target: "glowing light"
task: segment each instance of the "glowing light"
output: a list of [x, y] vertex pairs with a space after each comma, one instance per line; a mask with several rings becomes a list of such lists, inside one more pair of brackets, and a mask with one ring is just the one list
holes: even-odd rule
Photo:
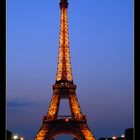
[[24, 138], [22, 137], [20, 137], [20, 140], [24, 140]]
[[113, 139], [117, 139], [114, 135], [112, 138]]
[[18, 135], [14, 135], [13, 138], [14, 140], [18, 139]]
[[120, 136], [123, 138], [126, 136], [124, 135]]
[[64, 120], [67, 122], [70, 120], [67, 118]]

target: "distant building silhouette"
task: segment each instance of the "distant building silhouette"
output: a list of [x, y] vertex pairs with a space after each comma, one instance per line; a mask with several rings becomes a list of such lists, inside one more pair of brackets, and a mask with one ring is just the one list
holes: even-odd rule
[[125, 130], [125, 140], [133, 140], [133, 128], [129, 128]]
[[7, 132], [7, 139], [5, 140], [12, 140], [12, 131], [11, 133], [8, 129]]
[[[133, 140], [133, 128], [129, 128], [125, 130], [125, 137], [115, 137], [117, 138], [113, 140]], [[103, 138], [103, 137], [97, 140], [112, 140], [112, 137], [107, 137]]]

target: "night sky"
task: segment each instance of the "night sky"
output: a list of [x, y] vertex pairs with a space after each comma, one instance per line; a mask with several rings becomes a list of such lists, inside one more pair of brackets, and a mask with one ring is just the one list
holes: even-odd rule
[[[111, 137], [114, 135], [119, 136], [123, 134], [126, 128], [133, 127], [133, 45], [133, 21], [134, 15], [133, 10], [133, 0], [69, 0], [68, 18], [69, 24], [69, 35], [72, 69], [74, 82], [77, 86], [76, 92], [83, 114], [87, 116], [87, 121], [88, 125], [97, 139], [101, 137]], [[7, 114], [7, 129], [24, 137], [29, 140], [33, 140], [42, 124], [42, 117], [47, 113], [52, 94], [52, 86], [55, 82], [55, 78], [56, 74], [59, 42], [59, 31], [60, 17], [59, 0], [6, 0], [6, 11], [6, 26], [7, 62]], [[69, 107], [65, 99], [60, 106], [60, 114], [65, 111], [65, 114], [69, 114]], [[64, 140], [69, 140], [69, 137], [58, 137]]]

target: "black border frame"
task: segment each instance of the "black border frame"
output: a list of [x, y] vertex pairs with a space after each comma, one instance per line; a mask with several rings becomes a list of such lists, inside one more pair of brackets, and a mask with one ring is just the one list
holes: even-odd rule
[[0, 66], [1, 64], [0, 69], [0, 139], [4, 140], [6, 135], [6, 0], [1, 0], [0, 3], [0, 11], [1, 9], [0, 16], [1, 20], [0, 33], [1, 34], [0, 39]]

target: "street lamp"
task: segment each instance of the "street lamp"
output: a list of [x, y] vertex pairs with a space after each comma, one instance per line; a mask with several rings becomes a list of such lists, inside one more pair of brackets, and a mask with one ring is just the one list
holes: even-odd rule
[[24, 138], [22, 137], [20, 137], [20, 140], [24, 140]]
[[113, 140], [117, 139], [114, 135], [112, 138]]
[[13, 138], [15, 140], [19, 139], [18, 138], [18, 135], [14, 135]]
[[121, 135], [122, 140], [125, 140], [125, 135]]

